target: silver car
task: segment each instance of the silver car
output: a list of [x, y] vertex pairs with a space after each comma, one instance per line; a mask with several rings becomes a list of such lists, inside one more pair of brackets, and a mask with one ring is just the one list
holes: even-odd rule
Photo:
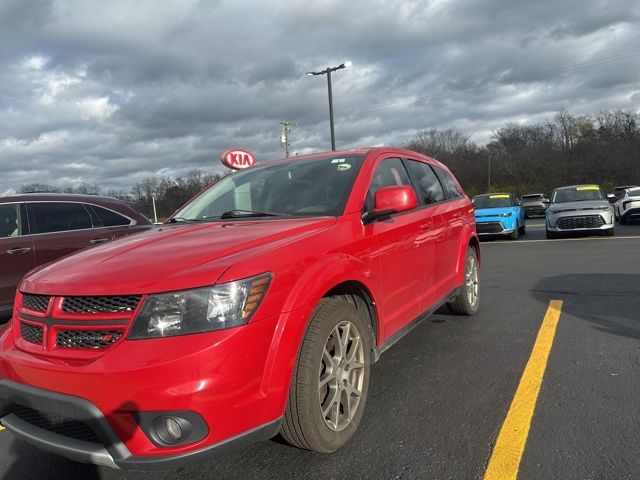
[[547, 238], [555, 238], [564, 233], [575, 232], [600, 232], [609, 236], [614, 236], [614, 210], [598, 185], [575, 185], [558, 188], [554, 190], [545, 218]]

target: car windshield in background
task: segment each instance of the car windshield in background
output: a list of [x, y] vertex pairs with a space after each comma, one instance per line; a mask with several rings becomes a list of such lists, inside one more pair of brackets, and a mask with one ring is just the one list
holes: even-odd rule
[[533, 194], [531, 195], [524, 195], [521, 197], [523, 201], [534, 201], [539, 200], [543, 198], [543, 195], [537, 194]]
[[172, 221], [198, 221], [210, 219], [251, 217], [293, 216], [301, 217], [314, 216], [336, 216], [342, 213], [355, 179], [363, 161], [363, 156], [327, 156], [318, 158], [294, 160], [284, 163], [267, 164], [241, 171], [225, 177], [187, 205], [174, 216]]
[[472, 201], [476, 209], [496, 208], [511, 207], [512, 205], [511, 199], [510, 195], [506, 194], [497, 194], [493, 195], [478, 196], [473, 198]]
[[583, 201], [604, 200], [605, 198], [598, 186], [583, 186], [579, 187], [564, 188], [555, 191], [552, 201], [554, 203], [561, 203]]

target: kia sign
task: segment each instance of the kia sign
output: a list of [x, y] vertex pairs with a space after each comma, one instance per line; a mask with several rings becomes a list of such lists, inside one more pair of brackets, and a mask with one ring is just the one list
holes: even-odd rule
[[247, 150], [241, 149], [234, 149], [232, 150], [228, 150], [223, 153], [220, 158], [222, 164], [232, 169], [237, 170], [248, 168], [254, 165], [256, 160], [253, 154]]

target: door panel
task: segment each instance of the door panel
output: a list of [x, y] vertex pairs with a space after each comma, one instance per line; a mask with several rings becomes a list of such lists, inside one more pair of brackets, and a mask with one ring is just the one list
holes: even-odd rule
[[0, 308], [9, 306], [13, 303], [16, 287], [26, 272], [35, 267], [35, 260], [33, 244], [28, 229], [25, 210], [23, 204], [0, 205]]
[[[381, 310], [381, 323], [380, 327], [382, 340], [388, 338], [421, 314], [423, 310], [426, 292], [424, 275], [432, 269], [428, 266], [433, 260], [434, 253], [432, 236], [433, 222], [423, 208], [394, 215], [388, 219], [374, 222], [365, 226], [366, 235], [374, 238], [378, 246], [376, 254], [378, 270], [375, 274], [380, 298], [378, 303]], [[378, 161], [371, 179], [364, 210], [372, 210], [375, 192], [380, 188], [395, 185], [411, 185], [410, 178], [402, 161], [398, 158], [386, 158]]]
[[442, 204], [443, 233], [441, 238], [436, 245], [436, 274], [440, 280], [439, 292], [440, 296], [446, 295], [458, 286], [458, 278], [457, 269], [459, 265], [458, 257], [460, 249], [460, 242], [464, 234], [464, 229], [468, 228], [467, 219], [469, 212], [469, 203], [456, 182], [450, 174], [437, 166], [432, 166], [445, 192], [448, 201]]

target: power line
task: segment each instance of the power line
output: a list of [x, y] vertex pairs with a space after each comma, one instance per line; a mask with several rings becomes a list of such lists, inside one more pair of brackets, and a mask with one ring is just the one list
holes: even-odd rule
[[564, 73], [600, 65], [634, 57], [640, 56], [640, 51], [634, 50], [635, 51], [624, 52], [595, 60], [574, 64], [559, 68], [542, 71], [509, 79], [508, 83], [503, 83], [474, 87], [463, 89], [455, 89], [447, 90], [433, 94], [418, 97], [409, 101], [395, 103], [376, 106], [370, 108], [357, 110], [348, 113], [347, 115], [352, 115], [364, 113], [391, 108], [410, 106], [427, 100], [445, 97], [458, 94], [485, 91], [516, 83], [543, 78], [560, 73]]

